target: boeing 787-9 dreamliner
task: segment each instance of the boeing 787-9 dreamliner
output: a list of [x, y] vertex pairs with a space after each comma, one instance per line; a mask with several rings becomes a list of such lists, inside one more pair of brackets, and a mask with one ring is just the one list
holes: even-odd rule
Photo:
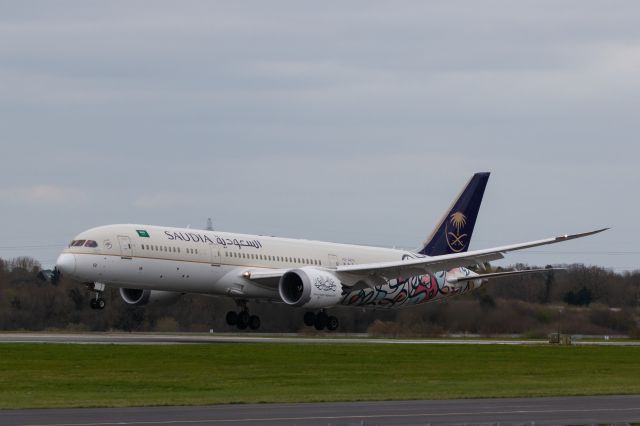
[[43, 271], [42, 278], [55, 281], [62, 275], [86, 284], [95, 294], [91, 301], [91, 308], [104, 309], [103, 293], [107, 287], [117, 287], [124, 302], [136, 306], [173, 301], [187, 293], [232, 297], [237, 302], [238, 311], [227, 312], [226, 321], [232, 327], [255, 330], [260, 327], [260, 317], [249, 314], [248, 301], [260, 299], [308, 309], [304, 317], [305, 324], [319, 329], [337, 330], [339, 320], [328, 312], [332, 307], [343, 306], [374, 308], [399, 308], [440, 300], [476, 289], [491, 279], [512, 275], [541, 272], [537, 270], [482, 273], [487, 262], [501, 259], [507, 252], [556, 243], [599, 233], [607, 229], [479, 250], [467, 251], [490, 173], [477, 173], [470, 180], [419, 251], [413, 251], [211, 231], [128, 224], [102, 226], [85, 231], [76, 236], [59, 257], [54, 271]]

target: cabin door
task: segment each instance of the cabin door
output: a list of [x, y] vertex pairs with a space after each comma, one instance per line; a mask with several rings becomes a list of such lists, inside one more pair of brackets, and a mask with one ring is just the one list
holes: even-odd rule
[[221, 258], [221, 253], [220, 246], [214, 243], [209, 243], [211, 260], [211, 265], [214, 266], [220, 266]]
[[124, 258], [131, 258], [133, 255], [133, 251], [131, 241], [129, 237], [127, 236], [121, 236], [121, 234], [118, 238], [119, 243], [121, 251], [121, 256]]

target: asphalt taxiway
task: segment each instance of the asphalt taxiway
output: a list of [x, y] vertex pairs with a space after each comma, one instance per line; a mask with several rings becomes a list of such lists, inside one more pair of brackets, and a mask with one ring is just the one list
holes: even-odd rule
[[296, 425], [379, 425], [470, 424], [591, 424], [640, 422], [640, 396], [601, 396], [596, 397], [531, 398], [527, 399], [489, 399], [434, 401], [406, 401], [297, 404], [227, 405], [200, 407], [148, 407], [142, 408], [27, 410], [0, 411], [0, 424], [7, 426], [96, 426], [123, 425], [234, 425], [241, 424]]

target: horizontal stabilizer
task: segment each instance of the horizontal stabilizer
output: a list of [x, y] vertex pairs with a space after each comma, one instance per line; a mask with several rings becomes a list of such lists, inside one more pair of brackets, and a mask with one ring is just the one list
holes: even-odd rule
[[535, 269], [527, 270], [511, 271], [485, 274], [479, 275], [460, 277], [447, 277], [447, 283], [454, 284], [464, 282], [479, 280], [479, 279], [486, 280], [495, 278], [499, 278], [513, 276], [530, 274], [537, 273], [546, 273], [554, 271], [566, 271], [566, 268], [545, 268], [543, 269]]

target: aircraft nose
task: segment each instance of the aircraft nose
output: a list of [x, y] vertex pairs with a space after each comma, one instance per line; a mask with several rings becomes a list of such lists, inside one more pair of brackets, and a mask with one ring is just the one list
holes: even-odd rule
[[56, 268], [63, 274], [74, 274], [76, 267], [76, 263], [75, 254], [63, 253], [58, 258], [56, 264]]

